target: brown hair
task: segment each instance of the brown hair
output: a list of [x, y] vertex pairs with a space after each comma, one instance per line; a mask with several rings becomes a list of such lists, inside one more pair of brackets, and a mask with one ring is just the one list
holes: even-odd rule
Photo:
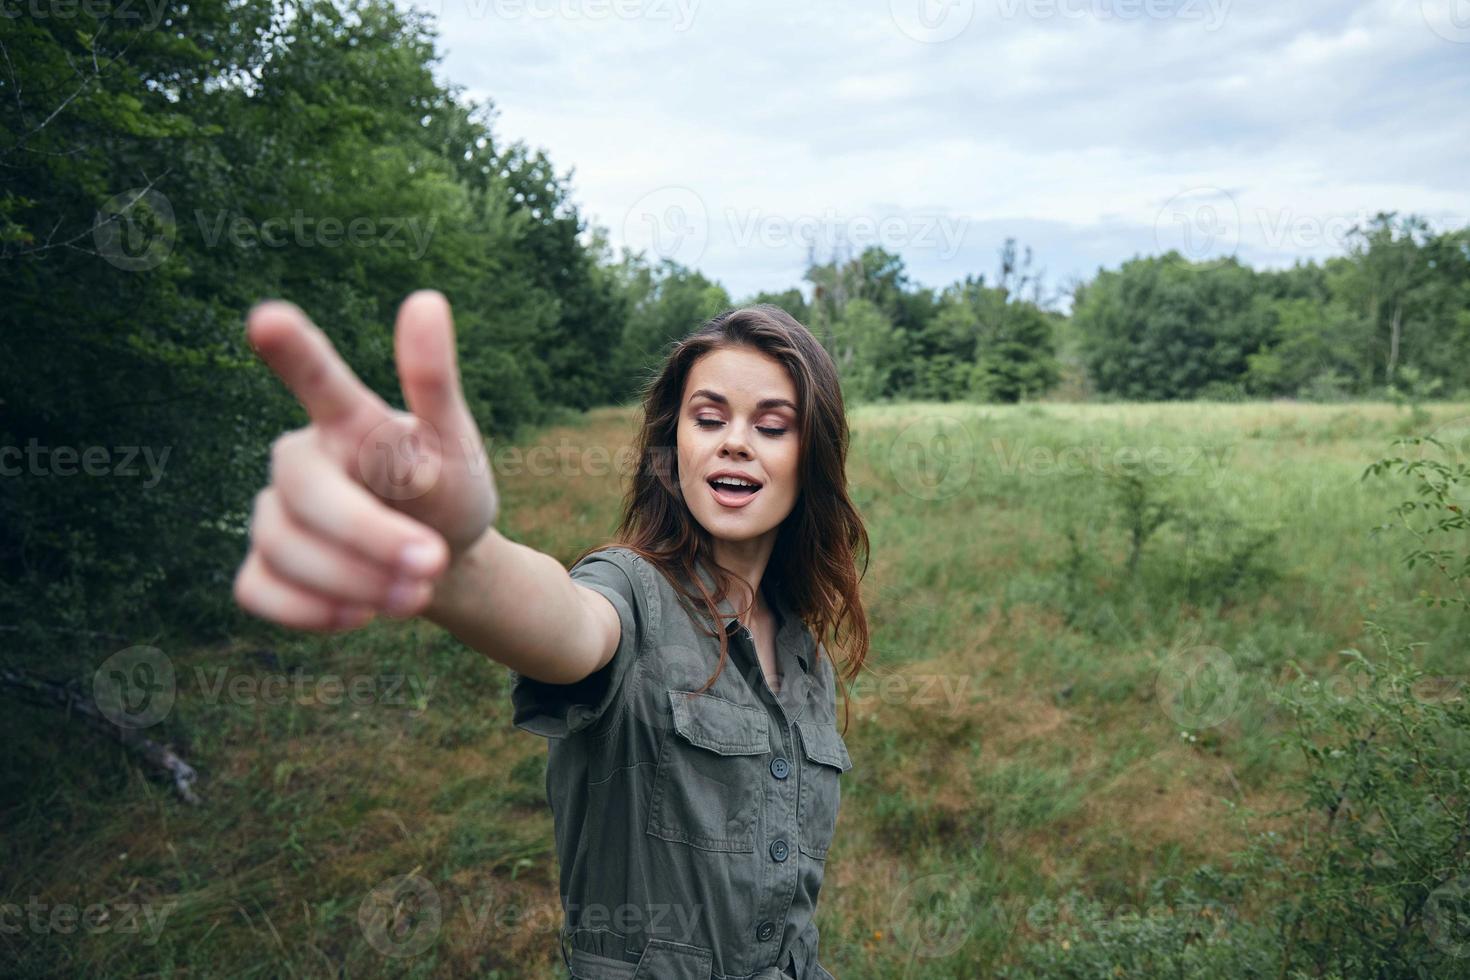
[[[785, 366], [797, 392], [800, 491], [792, 511], [781, 523], [765, 576], [788, 597], [792, 608], [812, 632], [819, 655], [843, 633], [844, 664], [833, 672], [852, 680], [864, 665], [869, 648], [869, 630], [858, 587], [869, 558], [869, 539], [863, 522], [847, 491], [846, 468], [849, 434], [838, 376], [831, 357], [807, 328], [778, 306], [760, 304], [718, 313], [672, 347], [661, 369], [643, 384], [640, 394], [644, 418], [635, 444], [638, 464], [625, 498], [622, 519], [614, 534], [616, 544], [639, 554], [666, 575], [697, 622], [695, 596], [680, 584], [681, 577], [695, 584], [711, 627], [706, 634], [720, 638], [720, 660], [705, 689], [719, 676], [728, 656], [728, 636], [719, 626], [718, 603], [729, 595], [734, 573], [715, 563], [710, 535], [692, 516], [682, 497], [677, 468], [677, 432], [684, 386], [694, 362], [707, 353], [729, 347], [744, 347], [764, 353]], [[711, 595], [694, 570], [697, 562], [709, 569], [718, 589]], [[863, 557], [862, 574], [855, 567], [859, 551]], [[606, 546], [589, 547], [577, 560]]]

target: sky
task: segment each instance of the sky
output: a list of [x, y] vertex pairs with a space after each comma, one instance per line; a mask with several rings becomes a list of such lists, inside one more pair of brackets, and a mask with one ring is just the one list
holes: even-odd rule
[[1470, 0], [409, 0], [439, 19], [443, 80], [496, 107], [496, 138], [544, 149], [587, 221], [606, 228], [611, 243], [694, 267], [727, 286], [734, 300], [800, 285], [809, 254], [823, 260], [876, 243], [901, 256], [914, 283], [939, 288], [972, 274], [994, 282], [1002, 243], [1012, 237], [1042, 275], [1045, 301], [1065, 311], [1071, 286], [1135, 257], [1175, 249], [1194, 260], [1232, 255], [1260, 269], [1343, 253], [1349, 229], [1380, 211], [1420, 214], [1437, 230], [1470, 223]]

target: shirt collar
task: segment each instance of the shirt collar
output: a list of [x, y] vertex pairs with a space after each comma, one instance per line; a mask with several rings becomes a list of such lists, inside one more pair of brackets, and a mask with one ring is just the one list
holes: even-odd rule
[[[762, 587], [779, 620], [776, 633], [777, 653], [784, 649], [793, 652], [804, 671], [811, 672], [813, 650], [807, 648], [807, 631], [786, 595], [778, 590], [770, 589], [763, 577]], [[733, 604], [727, 595], [717, 605], [727, 635], [733, 635], [739, 630], [739, 624]], [[711, 575], [701, 562], [696, 568], [706, 586], [713, 591], [715, 584]]]

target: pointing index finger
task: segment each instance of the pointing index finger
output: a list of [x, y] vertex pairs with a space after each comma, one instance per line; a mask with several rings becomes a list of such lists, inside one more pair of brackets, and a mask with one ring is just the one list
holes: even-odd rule
[[340, 356], [324, 333], [293, 303], [274, 300], [261, 303], [252, 309], [247, 319], [247, 336], [253, 349], [282, 380], [316, 423], [324, 426], [341, 422], [370, 404], [387, 414], [388, 406], [360, 380]]

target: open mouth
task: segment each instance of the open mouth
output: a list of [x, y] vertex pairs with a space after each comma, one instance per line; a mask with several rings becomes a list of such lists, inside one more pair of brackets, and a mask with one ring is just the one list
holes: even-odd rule
[[759, 491], [762, 485], [753, 481], [738, 480], [726, 477], [715, 477], [707, 481], [717, 501], [726, 506], [745, 506]]

